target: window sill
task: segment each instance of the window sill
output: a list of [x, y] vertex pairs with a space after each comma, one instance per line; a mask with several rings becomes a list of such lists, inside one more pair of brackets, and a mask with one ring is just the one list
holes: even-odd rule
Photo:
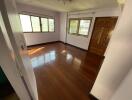
[[88, 35], [84, 35], [71, 33], [69, 34], [68, 32], [68, 36], [69, 35], [81, 36], [87, 38], [88, 38]]

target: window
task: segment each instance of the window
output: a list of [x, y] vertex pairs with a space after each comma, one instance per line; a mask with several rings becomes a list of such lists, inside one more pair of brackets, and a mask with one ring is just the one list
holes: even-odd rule
[[42, 32], [54, 32], [54, 19], [42, 18], [41, 17], [42, 30]]
[[80, 20], [79, 33], [77, 34], [84, 35], [88, 35], [89, 30], [90, 26], [91, 20]]
[[70, 20], [70, 26], [69, 33], [73, 34], [71, 33], [77, 33], [78, 29], [78, 22], [80, 21], [73, 19], [75, 20]]
[[40, 28], [40, 24], [39, 17], [31, 16], [31, 20], [33, 32], [40, 32], [41, 31]]
[[48, 32], [48, 19], [46, 18], [41, 18], [42, 30], [42, 32]]
[[54, 32], [54, 19], [50, 19], [48, 20], [49, 22], [49, 32]]
[[83, 19], [70, 19], [69, 24], [69, 34], [73, 34], [80, 35], [87, 36], [89, 31], [91, 22], [91, 18], [85, 19], [87, 18]]
[[30, 16], [28, 15], [24, 15], [20, 14], [20, 18], [22, 26], [23, 33], [24, 32], [32, 32], [31, 21], [30, 20]]
[[55, 22], [53, 18], [45, 18], [34, 16], [20, 14], [20, 18], [23, 31], [24, 32], [54, 32], [55, 30]]

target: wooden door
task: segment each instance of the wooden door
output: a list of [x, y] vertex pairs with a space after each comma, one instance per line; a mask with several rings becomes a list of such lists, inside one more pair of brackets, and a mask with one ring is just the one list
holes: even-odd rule
[[117, 21], [117, 17], [97, 17], [95, 20], [94, 28], [93, 31], [89, 47], [88, 51], [102, 56], [104, 55], [106, 49], [110, 39], [112, 31], [113, 31]]

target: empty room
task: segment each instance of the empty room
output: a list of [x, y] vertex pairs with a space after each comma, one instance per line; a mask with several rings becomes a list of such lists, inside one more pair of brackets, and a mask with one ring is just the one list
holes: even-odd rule
[[0, 56], [0, 100], [132, 100], [132, 91], [131, 87], [132, 81], [132, 51], [131, 53], [132, 47], [132, 15], [131, 10], [132, 0], [0, 0], [0, 45], [1, 49]]

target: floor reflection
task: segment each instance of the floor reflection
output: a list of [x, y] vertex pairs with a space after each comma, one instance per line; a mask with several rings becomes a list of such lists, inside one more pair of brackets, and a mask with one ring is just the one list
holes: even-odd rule
[[73, 61], [73, 67], [78, 70], [80, 69], [80, 66], [82, 62], [79, 58], [75, 57]]
[[40, 51], [46, 47], [40, 47], [40, 48], [28, 50], [28, 54], [31, 55]]
[[56, 52], [55, 51], [51, 51], [49, 52], [36, 57], [31, 58], [31, 63], [33, 68], [42, 66], [42, 65], [50, 62], [55, 60], [56, 56]]
[[66, 60], [72, 60], [73, 58], [73, 56], [69, 53], [67, 53], [66, 58]]
[[72, 64], [72, 68], [73, 67], [77, 70], [79, 70], [82, 62], [81, 59], [80, 59], [74, 55], [73, 55], [67, 51], [66, 50], [62, 50], [61, 54], [65, 55], [66, 57], [65, 61], [68, 63]]
[[78, 65], [79, 66], [80, 66], [82, 61], [80, 60], [82, 59], [80, 59], [74, 55], [73, 55], [67, 51], [66, 50], [62, 50], [61, 53], [62, 54], [65, 56], [66, 56], [66, 62], [70, 62], [73, 63], [73, 67], [74, 65], [78, 68], [75, 69], [79, 69]]
[[62, 50], [61, 52], [62, 54], [66, 53], [66, 50]]

